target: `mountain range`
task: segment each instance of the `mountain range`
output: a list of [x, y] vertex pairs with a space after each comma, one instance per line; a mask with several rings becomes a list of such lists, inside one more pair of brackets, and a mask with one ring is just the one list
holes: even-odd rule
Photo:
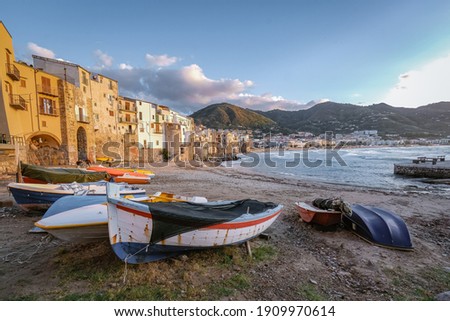
[[197, 124], [202, 124], [209, 128], [222, 129], [253, 129], [270, 130], [274, 132], [290, 133], [297, 132], [311, 132], [316, 135], [329, 131], [344, 134], [362, 130], [378, 130], [379, 135], [383, 136], [390, 135], [398, 135], [409, 138], [425, 137], [445, 137], [450, 136], [450, 102], [441, 102], [415, 108], [394, 107], [383, 103], [366, 106], [328, 102], [324, 102], [305, 110], [291, 111], [280, 110], [258, 111], [244, 108], [226, 103], [210, 105], [198, 111], [191, 115]]

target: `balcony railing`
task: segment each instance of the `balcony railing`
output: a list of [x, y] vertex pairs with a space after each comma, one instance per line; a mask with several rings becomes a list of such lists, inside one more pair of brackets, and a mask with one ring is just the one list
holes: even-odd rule
[[136, 130], [135, 129], [131, 130], [127, 129], [129, 130], [125, 130], [125, 134], [129, 134], [132, 135], [136, 134]]
[[57, 88], [52, 88], [49, 86], [37, 85], [37, 88], [38, 92], [44, 94], [57, 97], [58, 96], [58, 92]]
[[76, 119], [78, 122], [89, 123], [90, 123], [90, 119], [88, 115], [80, 114], [76, 114]]
[[20, 72], [18, 69], [14, 64], [10, 63], [6, 63], [6, 72], [8, 76], [12, 79], [17, 81], [20, 80]]
[[45, 107], [43, 106], [39, 106], [39, 113], [43, 115], [58, 116], [58, 112], [57, 112], [56, 108], [52, 107], [52, 108]]
[[137, 107], [135, 105], [127, 107], [121, 104], [119, 104], [118, 107], [119, 110], [122, 111], [133, 112], [133, 113], [137, 112]]
[[23, 110], [27, 110], [27, 105], [26, 100], [22, 97], [23, 96], [10, 94], [9, 96], [10, 100], [10, 106], [14, 108]]
[[131, 118], [127, 119], [126, 117], [120, 117], [119, 120], [119, 122], [124, 123], [130, 123], [134, 124], [137, 123], [137, 119], [135, 118]]

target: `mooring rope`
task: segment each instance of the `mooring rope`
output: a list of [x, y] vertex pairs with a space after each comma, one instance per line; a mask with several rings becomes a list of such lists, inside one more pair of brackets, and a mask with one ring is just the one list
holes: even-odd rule
[[127, 275], [128, 269], [127, 270], [128, 265], [128, 260], [131, 258], [144, 250], [147, 252], [150, 245], [149, 243], [148, 245], [147, 245], [138, 251], [133, 254], [129, 254], [125, 257], [124, 261], [125, 267], [124, 265], [123, 283], [124, 285], [126, 282]]
[[[17, 251], [9, 253], [0, 259], [4, 262], [22, 264], [29, 263], [32, 257], [36, 254], [42, 249], [44, 245], [52, 243], [54, 237], [49, 234], [44, 236], [43, 236], [37, 244], [33, 244], [27, 247], [21, 251]], [[31, 251], [29, 254], [29, 249]]]

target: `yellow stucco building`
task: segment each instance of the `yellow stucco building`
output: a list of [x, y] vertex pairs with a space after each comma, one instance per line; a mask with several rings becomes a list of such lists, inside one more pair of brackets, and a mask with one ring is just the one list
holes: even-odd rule
[[[140, 149], [151, 149], [161, 155], [163, 149], [167, 149], [172, 157], [183, 153], [186, 157], [189, 153], [185, 153], [185, 145], [190, 143], [190, 137], [194, 130], [194, 122], [192, 118], [183, 116], [166, 106], [152, 104], [151, 108], [139, 101], [140, 110], [137, 99], [119, 96], [119, 85], [117, 81], [106, 76], [93, 73], [79, 65], [65, 61], [33, 55], [33, 64], [17, 61], [14, 52], [12, 36], [0, 20], [0, 127], [1, 143], [19, 144], [25, 147], [28, 162], [44, 165], [75, 165], [79, 160], [95, 162], [97, 157], [110, 156], [111, 152], [117, 157], [126, 161], [141, 158]], [[138, 137], [138, 123], [146, 136]]]

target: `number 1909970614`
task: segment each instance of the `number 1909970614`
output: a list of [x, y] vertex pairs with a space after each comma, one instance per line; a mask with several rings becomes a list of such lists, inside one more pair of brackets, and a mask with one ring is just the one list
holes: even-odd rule
[[278, 305], [271, 306], [258, 306], [256, 316], [264, 316], [262, 317], [273, 316], [304, 317], [323, 316], [323, 317], [330, 316], [334, 317], [336, 312], [334, 306], [311, 306], [307, 305], [287, 306], [276, 306]]

